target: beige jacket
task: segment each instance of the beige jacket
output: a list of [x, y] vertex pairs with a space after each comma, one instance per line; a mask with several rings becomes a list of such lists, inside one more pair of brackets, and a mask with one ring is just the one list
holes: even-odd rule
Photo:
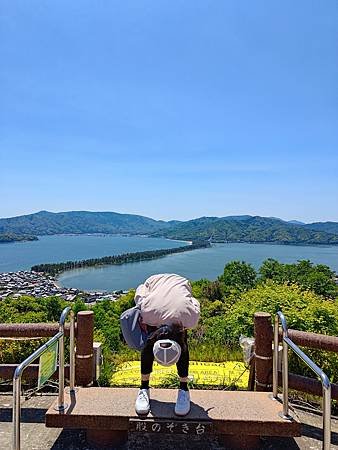
[[158, 274], [150, 277], [142, 284], [137, 289], [135, 295], [135, 302], [140, 308], [143, 322], [151, 326], [170, 325], [174, 323], [180, 323], [185, 328], [192, 328], [196, 326], [198, 322], [200, 314], [200, 304], [192, 295], [191, 286], [188, 280], [176, 274]]

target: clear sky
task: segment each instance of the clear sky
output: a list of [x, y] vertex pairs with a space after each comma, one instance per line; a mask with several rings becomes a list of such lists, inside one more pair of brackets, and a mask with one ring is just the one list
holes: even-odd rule
[[338, 5], [336, 0], [281, 0], [277, 1], [199, 0], [86, 0], [22, 1], [2, 0], [0, 31], [0, 166], [0, 217], [6, 217], [44, 210], [57, 211], [77, 210], [112, 211], [140, 214], [159, 219], [188, 219], [206, 215], [254, 214], [309, 221], [338, 220]]

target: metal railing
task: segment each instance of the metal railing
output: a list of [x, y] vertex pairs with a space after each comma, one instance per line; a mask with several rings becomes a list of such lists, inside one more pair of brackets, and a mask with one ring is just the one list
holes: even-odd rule
[[275, 317], [274, 326], [274, 342], [273, 365], [273, 397], [278, 400], [278, 357], [279, 335], [279, 323], [281, 323], [282, 329], [282, 343], [283, 347], [282, 354], [282, 387], [283, 409], [282, 417], [288, 420], [293, 418], [289, 415], [288, 394], [288, 346], [320, 379], [322, 384], [323, 396], [323, 450], [330, 450], [331, 434], [331, 384], [326, 374], [288, 337], [288, 329], [287, 322], [282, 312], [278, 311]]
[[59, 322], [59, 332], [50, 339], [43, 345], [28, 357], [16, 368], [13, 379], [13, 450], [20, 450], [20, 431], [21, 409], [21, 380], [22, 374], [26, 367], [39, 357], [50, 347], [56, 342], [59, 341], [59, 389], [57, 410], [62, 411], [66, 409], [68, 405], [64, 403], [64, 336], [65, 334], [64, 329], [65, 321], [69, 313], [70, 316], [70, 390], [74, 392], [75, 374], [75, 365], [74, 342], [75, 333], [74, 324], [74, 314], [70, 307], [66, 307], [61, 314]]

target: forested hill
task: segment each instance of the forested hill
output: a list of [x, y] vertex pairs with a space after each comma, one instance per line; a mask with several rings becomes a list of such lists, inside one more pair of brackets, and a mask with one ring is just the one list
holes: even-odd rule
[[36, 236], [24, 234], [6, 233], [0, 233], [0, 243], [7, 243], [19, 241], [30, 241], [39, 239]]
[[214, 217], [204, 217], [184, 222], [174, 220], [167, 222], [138, 215], [126, 214], [121, 214], [114, 212], [99, 212], [77, 211], [54, 213], [46, 211], [42, 211], [38, 213], [10, 218], [0, 219], [0, 235], [13, 237], [7, 241], [31, 239], [38, 235], [98, 233], [144, 235], [184, 240], [210, 239], [215, 242], [241, 242], [295, 244], [338, 244], [338, 222], [321, 222], [310, 224], [287, 222], [277, 218], [245, 215], [240, 216]]
[[324, 231], [329, 233], [336, 234], [338, 235], [338, 223], [336, 222], [314, 222], [316, 223], [312, 223], [304, 225], [304, 228], [317, 231]]
[[225, 218], [209, 217], [203, 217], [178, 224], [167, 229], [163, 229], [153, 233], [153, 236], [161, 236], [172, 239], [192, 240], [195, 239], [210, 239], [214, 242], [239, 242], [262, 243], [299, 244], [338, 244], [338, 235], [321, 231], [316, 231], [303, 226], [285, 222], [279, 219], [267, 218], [257, 216], [241, 220]]
[[148, 234], [160, 229], [170, 226], [171, 222], [158, 221], [144, 216], [128, 214], [121, 214], [113, 212], [99, 212], [77, 211], [54, 213], [46, 211], [42, 211], [37, 213], [33, 214], [9, 218], [0, 219], [0, 233], [10, 233], [40, 235], [65, 234], [103, 233], [112, 234], [124, 233], [129, 234]]

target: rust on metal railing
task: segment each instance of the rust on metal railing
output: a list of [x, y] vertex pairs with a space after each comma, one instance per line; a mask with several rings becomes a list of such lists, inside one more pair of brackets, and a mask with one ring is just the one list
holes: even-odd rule
[[[289, 329], [288, 334], [289, 338], [297, 345], [308, 348], [318, 349], [327, 351], [338, 352], [338, 337], [314, 333], [310, 332], [306, 332], [297, 330]], [[279, 332], [279, 340], [282, 341], [282, 329]]]
[[[8, 380], [12, 380], [14, 375], [15, 371], [19, 364], [0, 364], [0, 379]], [[27, 367], [23, 373], [22, 378], [26, 381], [30, 381], [37, 380], [39, 371], [39, 364], [32, 364]], [[69, 379], [69, 365], [65, 365], [65, 378]], [[54, 379], [58, 379], [58, 374], [56, 371], [51, 378]]]
[[[321, 382], [316, 379], [299, 375], [293, 373], [289, 373], [289, 388], [307, 393], [318, 396], [322, 396], [322, 386]], [[338, 384], [332, 383], [331, 386], [331, 395], [332, 399], [338, 400]], [[278, 385], [282, 387], [282, 373], [280, 370], [278, 373]]]
[[[0, 326], [0, 338], [9, 338], [24, 337], [28, 338], [37, 337], [51, 337], [55, 335], [59, 330], [59, 325], [56, 323], [2, 323]], [[70, 325], [65, 323], [65, 336], [70, 336]], [[76, 333], [76, 325], [75, 327], [75, 335]]]

